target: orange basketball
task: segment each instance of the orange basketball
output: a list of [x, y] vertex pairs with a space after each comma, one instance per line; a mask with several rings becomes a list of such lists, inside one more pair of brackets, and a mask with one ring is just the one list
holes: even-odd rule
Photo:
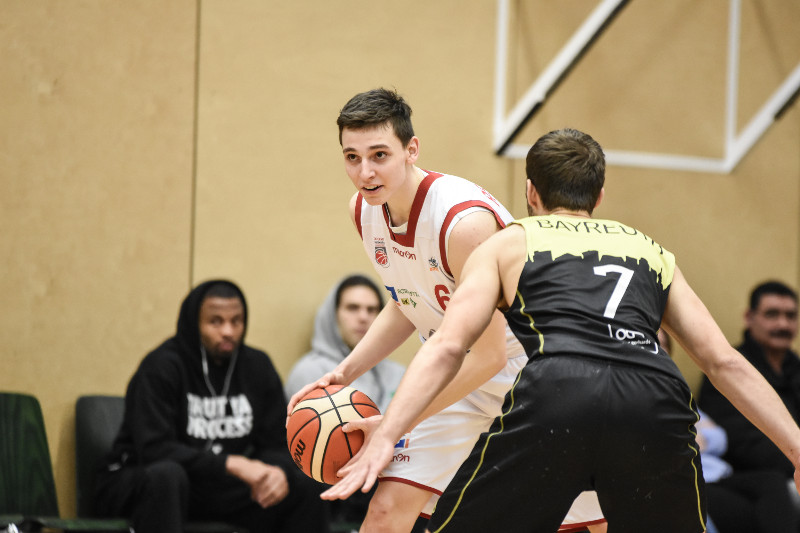
[[318, 481], [332, 485], [338, 481], [336, 473], [342, 467], [357, 453], [364, 441], [364, 434], [360, 430], [346, 433], [340, 428], [347, 422], [380, 414], [376, 404], [365, 394], [351, 387], [339, 385], [332, 385], [322, 389], [315, 389], [298, 402], [290, 415], [287, 427], [287, 438], [289, 451], [296, 465], [308, 476]]

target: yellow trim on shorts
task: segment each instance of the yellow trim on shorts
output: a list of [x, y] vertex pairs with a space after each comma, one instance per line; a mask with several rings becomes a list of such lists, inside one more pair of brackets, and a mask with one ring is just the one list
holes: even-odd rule
[[[703, 530], [707, 529], [703, 516], [699, 485], [698, 480], [699, 476], [695, 462], [700, 457], [699, 450], [690, 444], [686, 445], [695, 453], [695, 457], [691, 462], [695, 475], [695, 489], [697, 497], [698, 514]], [[692, 408], [693, 396], [690, 391], [690, 408], [694, 413], [696, 417], [695, 423], [699, 422], [700, 418], [699, 413]], [[692, 431], [691, 426], [688, 429], [691, 434], [696, 438], [697, 434], [696, 431]]]
[[506, 412], [502, 413], [499, 418], [500, 424], [500, 428], [497, 432], [491, 433], [488, 435], [481, 454], [481, 458], [478, 464], [468, 482], [465, 484], [460, 493], [457, 501], [450, 514], [440, 527], [432, 533], [440, 533], [446, 526], [453, 517], [459, 506], [464, 496], [465, 491], [467, 490], [481, 468], [483, 464], [486, 450], [492, 437], [501, 434], [504, 430], [504, 418], [513, 408], [515, 403], [514, 398], [514, 390], [521, 377], [522, 369], [518, 373], [516, 379], [509, 392], [509, 396], [511, 401], [509, 407]]

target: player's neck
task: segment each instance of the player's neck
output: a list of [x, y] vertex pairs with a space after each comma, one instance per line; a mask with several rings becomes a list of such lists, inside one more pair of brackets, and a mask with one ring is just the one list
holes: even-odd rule
[[385, 205], [390, 217], [391, 226], [400, 226], [408, 222], [415, 197], [420, 184], [426, 175], [422, 170], [417, 167], [412, 165], [407, 174], [407, 178], [402, 185], [387, 201]]
[[585, 218], [591, 218], [591, 215], [586, 211], [577, 211], [559, 208], [554, 210], [546, 212], [549, 215], [553, 215], [574, 217]]

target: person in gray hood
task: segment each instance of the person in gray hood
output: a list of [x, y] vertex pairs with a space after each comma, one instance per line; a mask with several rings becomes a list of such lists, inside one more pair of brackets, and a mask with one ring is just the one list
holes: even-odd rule
[[[295, 364], [284, 386], [287, 399], [307, 384], [330, 372], [345, 358], [364, 335], [383, 306], [383, 299], [380, 291], [373, 281], [364, 275], [348, 275], [332, 289], [317, 311], [312, 342], [312, 349]], [[372, 399], [383, 414], [406, 369], [402, 364], [386, 359], [354, 381], [351, 385]]]

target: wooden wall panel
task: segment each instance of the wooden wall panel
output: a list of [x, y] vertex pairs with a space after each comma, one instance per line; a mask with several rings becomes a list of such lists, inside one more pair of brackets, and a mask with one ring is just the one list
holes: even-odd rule
[[143, 354], [174, 329], [178, 300], [189, 286], [194, 72], [194, 2], [15, 1], [3, 0], [0, 28], [0, 92], [4, 100], [0, 112], [0, 244], [3, 261], [0, 291], [4, 295], [0, 389], [33, 392], [42, 402], [56, 475], [61, 513], [74, 516], [74, 405], [78, 395], [90, 393], [123, 394], [128, 379]]

